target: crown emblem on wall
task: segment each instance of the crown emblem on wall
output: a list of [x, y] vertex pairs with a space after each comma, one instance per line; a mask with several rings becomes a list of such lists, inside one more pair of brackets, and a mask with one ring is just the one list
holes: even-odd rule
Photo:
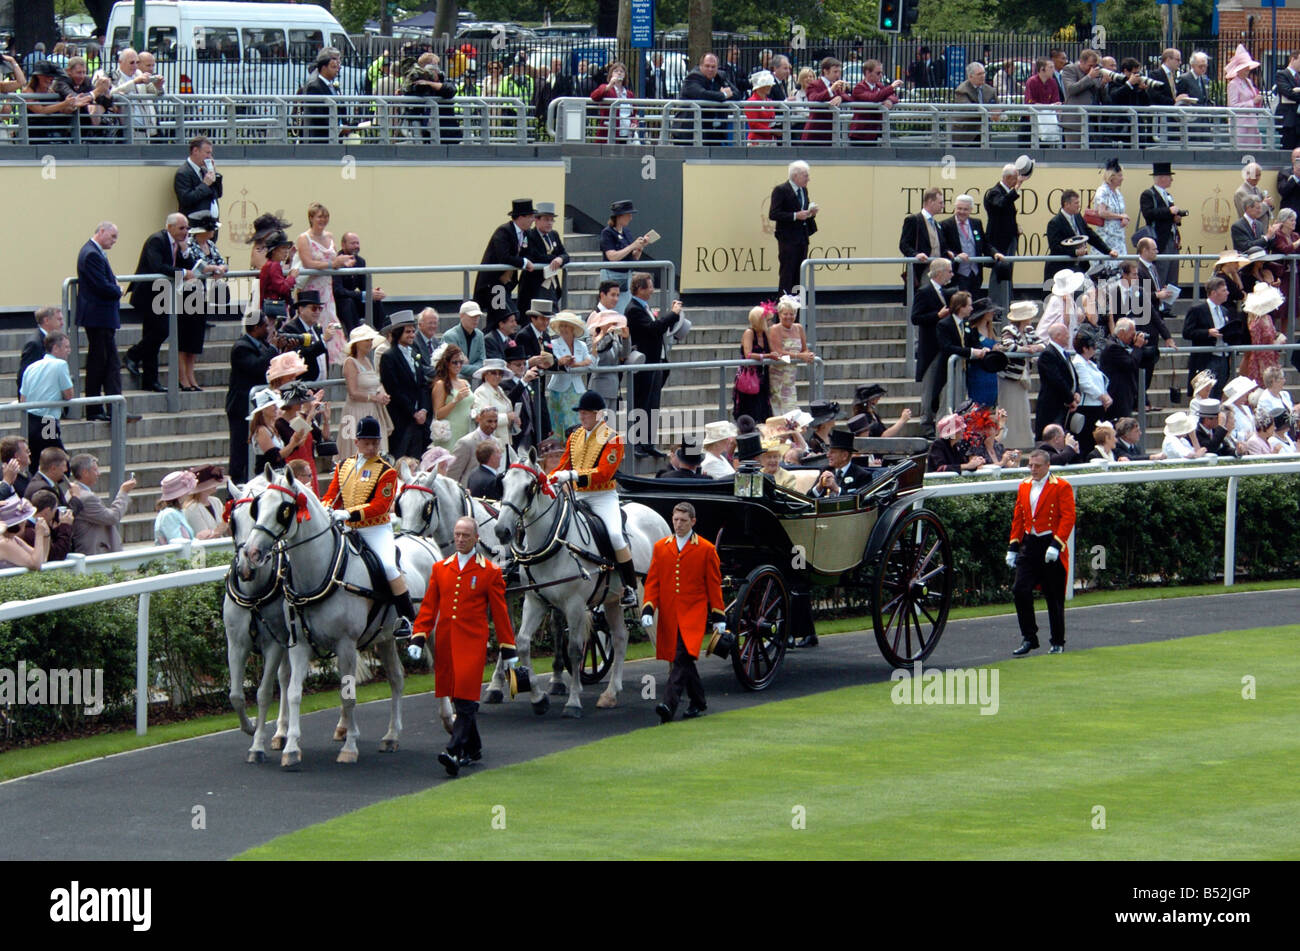
[[1235, 208], [1231, 202], [1220, 195], [1220, 188], [1216, 186], [1213, 195], [1202, 203], [1201, 210], [1202, 230], [1208, 234], [1224, 234], [1229, 233]]
[[252, 223], [259, 214], [257, 205], [247, 199], [247, 188], [240, 191], [241, 199], [232, 204], [231, 224], [226, 231], [236, 243], [248, 243], [253, 235]]

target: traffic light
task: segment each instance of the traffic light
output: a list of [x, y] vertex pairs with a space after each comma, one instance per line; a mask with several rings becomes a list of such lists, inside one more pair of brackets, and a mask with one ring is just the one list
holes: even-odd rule
[[900, 33], [901, 25], [899, 13], [900, 0], [880, 0], [879, 9], [878, 30], [883, 33]]
[[901, 20], [901, 28], [903, 32], [909, 32], [919, 19], [919, 0], [901, 0], [902, 7]]

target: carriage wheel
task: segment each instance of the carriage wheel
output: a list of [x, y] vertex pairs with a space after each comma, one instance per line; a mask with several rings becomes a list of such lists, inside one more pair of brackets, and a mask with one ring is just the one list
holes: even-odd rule
[[786, 584], [780, 572], [772, 566], [762, 566], [751, 571], [740, 587], [730, 613], [730, 625], [738, 640], [732, 658], [733, 667], [742, 686], [753, 691], [765, 689], [773, 682], [785, 654], [790, 611], [790, 599]]
[[600, 682], [609, 671], [613, 660], [613, 638], [604, 611], [598, 610], [592, 612], [592, 621], [585, 651], [583, 657], [580, 678], [582, 685], [591, 686]]
[[952, 553], [947, 533], [938, 517], [928, 510], [912, 510], [902, 517], [890, 531], [878, 560], [872, 592], [872, 614], [876, 640], [885, 659], [895, 668], [923, 660], [932, 653], [944, 629], [951, 601], [953, 584]]

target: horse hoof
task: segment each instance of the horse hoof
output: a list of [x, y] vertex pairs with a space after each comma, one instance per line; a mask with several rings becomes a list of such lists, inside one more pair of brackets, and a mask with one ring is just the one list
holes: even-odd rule
[[286, 751], [282, 755], [280, 764], [283, 769], [296, 770], [300, 767], [302, 759], [301, 751], [290, 752]]
[[334, 741], [339, 742], [345, 741], [347, 736], [347, 728], [341, 725], [336, 727], [332, 737]]
[[487, 693], [485, 703], [490, 704], [501, 704], [503, 701], [503, 692], [498, 689], [490, 689]]
[[282, 750], [284, 745], [284, 737], [277, 735], [272, 738], [271, 743], [271, 749], [274, 751]]
[[380, 752], [396, 752], [399, 747], [398, 740], [394, 739], [392, 740], [382, 740], [379, 748]]
[[582, 717], [582, 709], [580, 706], [572, 705], [565, 705], [562, 716], [565, 718], [577, 719]]
[[340, 763], [356, 763], [358, 759], [358, 752], [344, 750], [339, 753], [336, 761]]
[[549, 708], [550, 702], [548, 696], [544, 695], [540, 700], [532, 703], [533, 712], [538, 716], [542, 716], [546, 714]]
[[549, 692], [550, 696], [558, 696], [563, 697], [568, 695], [568, 690], [566, 685], [561, 681], [557, 680], [553, 680], [550, 686]]
[[615, 707], [617, 703], [617, 696], [606, 693], [602, 693], [598, 699], [596, 705], [599, 708], [606, 709]]
[[265, 762], [265, 753], [261, 751], [250, 751], [247, 756], [246, 761], [251, 764], [261, 764]]

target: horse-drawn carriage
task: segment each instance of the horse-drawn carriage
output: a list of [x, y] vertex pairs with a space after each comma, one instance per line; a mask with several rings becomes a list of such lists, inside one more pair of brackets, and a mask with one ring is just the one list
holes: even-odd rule
[[[871, 483], [858, 493], [820, 499], [780, 486], [757, 471], [742, 470], [729, 480], [665, 480], [620, 475], [620, 490], [625, 499], [651, 508], [668, 520], [677, 502], [690, 501], [696, 510], [696, 532], [716, 545], [721, 562], [729, 628], [738, 641], [730, 655], [737, 677], [745, 688], [758, 691], [770, 685], [779, 671], [791, 637], [811, 632], [811, 600], [817, 590], [833, 586], [864, 589], [870, 603], [876, 640], [885, 659], [894, 667], [906, 666], [930, 656], [943, 632], [950, 606], [954, 576], [947, 532], [935, 513], [914, 507], [925, 469], [924, 454], [915, 455], [917, 439], [861, 439], [858, 448], [884, 458]], [[799, 488], [810, 488], [819, 470], [795, 470]], [[792, 630], [801, 621], [809, 630]]]

